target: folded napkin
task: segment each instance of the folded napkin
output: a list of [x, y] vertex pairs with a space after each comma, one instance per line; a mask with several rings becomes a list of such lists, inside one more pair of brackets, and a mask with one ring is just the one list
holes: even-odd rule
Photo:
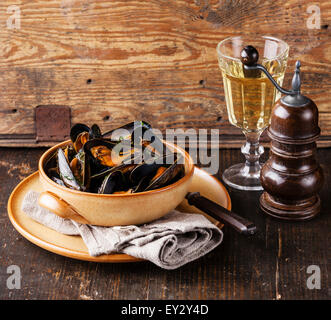
[[148, 260], [165, 269], [175, 269], [189, 262], [199, 258], [212, 250], [222, 242], [223, 236], [222, 231], [202, 215], [198, 214], [183, 213], [175, 210], [173, 210], [163, 217], [150, 223], [138, 226], [133, 225], [127, 226], [104, 227], [91, 225], [84, 225], [68, 219], [64, 219], [46, 209], [39, 206], [38, 201], [39, 193], [30, 190], [26, 195], [23, 201], [22, 210], [32, 219], [58, 232], [69, 235], [80, 235], [87, 247], [88, 251], [91, 256], [95, 256], [117, 252]]

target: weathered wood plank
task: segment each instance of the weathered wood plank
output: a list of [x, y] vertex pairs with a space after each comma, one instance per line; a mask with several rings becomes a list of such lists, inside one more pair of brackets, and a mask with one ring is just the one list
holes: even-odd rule
[[[236, 145], [240, 130], [228, 125], [221, 74], [217, 66], [216, 45], [221, 39], [233, 35], [252, 33], [274, 35], [287, 41], [291, 47], [288, 71], [292, 72], [295, 60], [300, 59], [303, 65], [304, 82], [303, 91], [317, 102], [320, 112], [320, 124], [325, 141], [331, 141], [331, 115], [328, 96], [331, 86], [329, 69], [331, 57], [330, 52], [330, 31], [331, 5], [329, 1], [320, 1], [321, 21], [323, 28], [311, 30], [306, 27], [308, 1], [224, 1], [204, 0], [104, 1], [95, 2], [67, 0], [59, 1], [22, 1], [19, 5], [21, 12], [21, 29], [6, 29], [8, 16], [7, 7], [17, 3], [12, 0], [5, 0], [0, 2], [0, 66], [1, 70], [0, 79], [0, 135], [11, 134], [35, 135], [34, 108], [41, 104], [69, 105], [72, 109], [72, 122], [100, 123], [105, 130], [135, 119], [144, 119], [161, 129], [170, 128], [220, 128], [222, 132], [235, 137], [232, 145]], [[291, 77], [288, 73], [285, 82], [287, 86]], [[6, 144], [11, 144], [14, 137]]]

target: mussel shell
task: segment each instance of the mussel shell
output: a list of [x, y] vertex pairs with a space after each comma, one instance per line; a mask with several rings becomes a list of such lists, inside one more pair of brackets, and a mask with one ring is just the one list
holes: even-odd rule
[[148, 176], [143, 177], [140, 181], [139, 181], [137, 185], [132, 188], [132, 193], [136, 193], [145, 191], [145, 190], [148, 186], [150, 183], [150, 177]]
[[170, 184], [174, 181], [184, 176], [185, 172], [185, 168], [183, 164], [178, 163], [178, 161], [174, 162], [170, 167], [166, 168], [164, 172], [158, 176], [154, 176], [151, 180], [150, 184], [146, 187], [145, 191], [151, 190], [159, 188], [166, 186]]
[[74, 159], [76, 159], [76, 165], [78, 162], [79, 166], [75, 171], [73, 167], [72, 169], [73, 162], [70, 163], [70, 166], [75, 177], [77, 182], [78, 182], [83, 190], [85, 190], [89, 187], [90, 181], [91, 172], [90, 171], [90, 164], [89, 157], [85, 152], [81, 150], [79, 153], [77, 153]]
[[47, 161], [44, 166], [44, 170], [49, 177], [52, 177], [53, 174], [58, 172], [57, 163], [57, 152], [54, 152], [51, 156]]
[[57, 151], [54, 156], [49, 159], [45, 166], [45, 170], [51, 179], [60, 184], [75, 190], [110, 194], [115, 193], [135, 193], [163, 187], [179, 179], [185, 174], [184, 166], [178, 162], [176, 156], [158, 136], [154, 134], [149, 123], [142, 121], [135, 121], [103, 134], [98, 125], [94, 124], [90, 127], [81, 123], [76, 124], [71, 128], [70, 135], [73, 145]]
[[52, 176], [52, 180], [58, 184], [65, 187], [65, 185], [63, 181], [59, 178], [54, 176], [53, 178]]
[[64, 151], [63, 149], [66, 158], [69, 164], [72, 161], [76, 154], [76, 152], [73, 146], [74, 145], [67, 145], [64, 149]]
[[129, 164], [123, 163], [118, 166], [114, 167], [107, 167], [102, 169], [98, 172], [91, 176], [91, 180], [96, 179], [98, 179], [104, 177], [110, 173], [115, 171], [119, 171], [123, 173], [121, 174], [127, 175], [137, 166], [133, 164]]
[[116, 171], [107, 175], [104, 179], [99, 189], [98, 188], [98, 193], [103, 194], [111, 194], [115, 192], [116, 190], [120, 190], [121, 186], [124, 184], [120, 183], [123, 181], [123, 177], [121, 172], [120, 171]]
[[84, 152], [88, 155], [91, 160], [91, 172], [94, 174], [100, 171], [106, 167], [108, 167], [103, 165], [102, 165], [101, 161], [92, 154], [92, 148], [100, 146], [104, 146], [110, 150], [111, 151], [114, 147], [117, 144], [109, 140], [103, 139], [93, 139], [88, 141], [84, 144]]
[[160, 139], [158, 135], [156, 135], [152, 129], [149, 129], [144, 132], [143, 140], [142, 143], [146, 148], [154, 153], [154, 155], [161, 155], [165, 156], [169, 154], [172, 154], [172, 151], [168, 149], [167, 145]]
[[[133, 140], [136, 138], [138, 138], [137, 135], [141, 136], [146, 131], [150, 129], [151, 129], [151, 125], [148, 123], [144, 121], [134, 121], [112, 130], [105, 133], [101, 136], [111, 138], [112, 141], [117, 141], [117, 142], [125, 140]], [[123, 132], [126, 132], [126, 135], [123, 135]]]
[[89, 133], [87, 132], [83, 132], [78, 135], [76, 140], [73, 144], [73, 146], [75, 150], [77, 153], [80, 152], [84, 145], [89, 139]]
[[[90, 157], [94, 159], [94, 164], [92, 165], [96, 168], [93, 175], [99, 172], [106, 167], [114, 167], [118, 166], [122, 164], [130, 164], [134, 162], [135, 157], [140, 155], [139, 151], [131, 147], [131, 144], [128, 144], [127, 148], [124, 148], [124, 154], [121, 148], [125, 146], [125, 142], [121, 142], [121, 145], [113, 141], [104, 139], [93, 139], [86, 142], [84, 146], [84, 150]], [[119, 147], [119, 151], [117, 154], [116, 150], [113, 150], [116, 145]], [[98, 150], [99, 146], [101, 148]]]
[[64, 153], [62, 149], [60, 147], [57, 151], [58, 167], [58, 171], [61, 178], [65, 185], [70, 188], [76, 190], [81, 190], [81, 188], [79, 184], [74, 176], [72, 171], [71, 170]]
[[89, 132], [90, 139], [94, 139], [101, 138], [102, 136], [101, 130], [97, 124], [93, 124], [90, 129]]
[[141, 180], [146, 178], [147, 177], [150, 179], [154, 176], [159, 168], [163, 166], [163, 164], [155, 163], [143, 163], [136, 166], [131, 172], [129, 176], [129, 179], [133, 185], [138, 185], [141, 181]]
[[89, 134], [90, 128], [86, 125], [81, 123], [77, 123], [71, 127], [70, 134], [71, 141], [74, 143], [76, 142], [77, 138], [80, 134], [84, 132], [88, 132]]

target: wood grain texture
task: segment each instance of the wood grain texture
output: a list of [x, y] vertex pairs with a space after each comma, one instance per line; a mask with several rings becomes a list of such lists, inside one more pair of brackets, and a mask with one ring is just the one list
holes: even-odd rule
[[[301, 59], [304, 78], [303, 92], [314, 99], [320, 110], [320, 124], [323, 136], [320, 145], [329, 145], [331, 140], [331, 117], [328, 94], [331, 84], [329, 68], [331, 59], [330, 34], [331, 3], [326, 0], [317, 2], [321, 12], [321, 29], [307, 29], [306, 22], [308, 18], [307, 8], [312, 2], [295, 0], [275, 2], [271, 0], [261, 1], [194, 0], [112, 1], [45, 0], [31, 1], [23, 0], [18, 3], [21, 13], [21, 29], [9, 29], [5, 26], [11, 14], [6, 12], [9, 5], [17, 5], [17, 1], [5, 0], [0, 2], [0, 69], [0, 144], [36, 146], [35, 137], [34, 108], [42, 104], [66, 105], [72, 107], [72, 122], [99, 123], [104, 131], [135, 119], [145, 119], [159, 129], [172, 128], [219, 128], [222, 136], [221, 145], [227, 145], [230, 136], [231, 146], [243, 143], [240, 130], [230, 125], [227, 120], [221, 74], [218, 68], [215, 48], [218, 42], [225, 37], [242, 34], [272, 35], [287, 41], [291, 47], [288, 71], [292, 73], [295, 60]], [[286, 74], [285, 86], [289, 85], [291, 75]]]
[[[325, 183], [321, 193], [322, 213], [312, 221], [301, 223], [280, 222], [267, 217], [259, 210], [258, 203], [260, 193], [229, 190], [234, 211], [255, 222], [259, 231], [257, 235], [249, 239], [228, 228], [224, 228], [224, 240], [221, 245], [204, 257], [173, 271], [163, 270], [148, 262], [132, 264], [102, 264], [86, 262], [71, 259], [48, 252], [32, 244], [18, 234], [11, 224], [7, 216], [6, 205], [9, 195], [17, 183], [37, 169], [37, 162], [44, 149], [0, 148], [0, 299], [86, 299], [90, 300], [121, 299], [181, 299], [185, 300], [204, 299], [216, 300], [223, 299], [330, 299], [330, 251], [331, 205], [329, 200], [331, 185], [331, 149], [318, 149], [318, 158], [324, 170]], [[6, 286], [7, 276], [7, 267], [14, 264], [21, 268], [22, 286], [21, 290], [9, 290]], [[231, 164], [244, 160], [238, 149], [220, 149], [220, 173]], [[313, 264], [319, 266], [321, 271], [321, 290], [309, 290], [305, 284], [309, 275], [306, 268]]]

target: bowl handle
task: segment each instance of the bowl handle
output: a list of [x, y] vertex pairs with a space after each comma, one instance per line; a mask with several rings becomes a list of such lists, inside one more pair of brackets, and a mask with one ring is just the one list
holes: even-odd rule
[[59, 216], [66, 219], [70, 219], [83, 224], [90, 224], [90, 222], [78, 213], [76, 209], [74, 208], [68, 203], [55, 194], [51, 192], [47, 191], [41, 193], [38, 200], [38, 204], [42, 207], [43, 207], [49, 210]]

